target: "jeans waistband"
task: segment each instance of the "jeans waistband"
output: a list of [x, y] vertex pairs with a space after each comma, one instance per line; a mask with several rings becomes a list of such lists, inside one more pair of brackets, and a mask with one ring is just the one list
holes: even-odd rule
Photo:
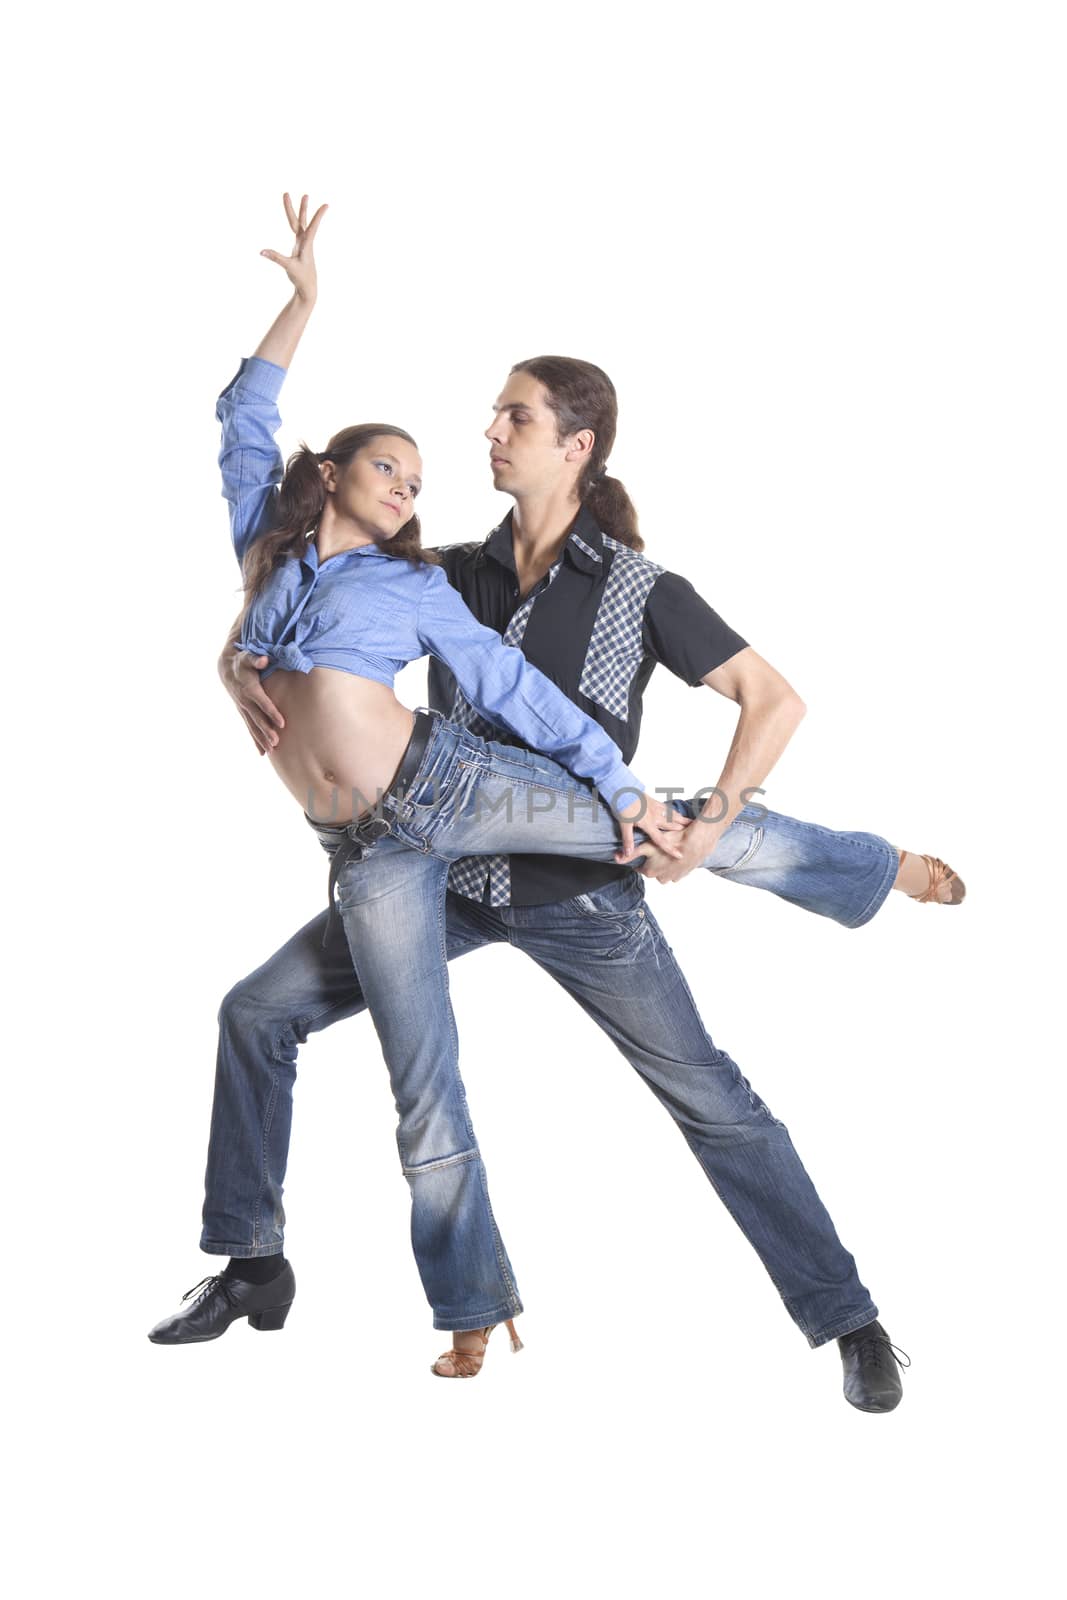
[[400, 797], [416, 777], [436, 727], [442, 719], [440, 715], [419, 709], [415, 711], [413, 730], [397, 771], [385, 794]]
[[[376, 811], [346, 824], [334, 825], [324, 824], [305, 814], [305, 818], [321, 839], [339, 838], [340, 842], [331, 859], [328, 886], [328, 920], [323, 939], [324, 949], [337, 921], [335, 890], [337, 879], [343, 867], [367, 845], [389, 832], [390, 826], [384, 815], [380, 804]], [[439, 714], [418, 709], [414, 714], [414, 723], [411, 735], [395, 774], [382, 796], [382, 802], [390, 798], [401, 798], [417, 775], [437, 725], [442, 719]]]

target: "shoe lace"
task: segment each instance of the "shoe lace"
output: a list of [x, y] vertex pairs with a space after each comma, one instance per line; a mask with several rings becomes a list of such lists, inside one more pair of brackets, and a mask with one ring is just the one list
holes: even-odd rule
[[909, 1355], [882, 1335], [866, 1336], [860, 1340], [858, 1346], [858, 1360], [861, 1365], [871, 1365], [880, 1369], [883, 1364], [882, 1352], [886, 1351], [902, 1367], [910, 1367], [911, 1363]]
[[[463, 1351], [453, 1348], [438, 1357], [438, 1362], [448, 1361], [452, 1364], [454, 1371], [452, 1375], [464, 1377], [477, 1375], [481, 1368], [487, 1348], [489, 1333], [493, 1330], [489, 1329], [478, 1330], [483, 1340], [482, 1349], [478, 1351]], [[445, 1377], [449, 1374], [439, 1374]]]
[[[438, 1363], [448, 1361], [452, 1366], [454, 1372], [450, 1375], [464, 1377], [477, 1375], [481, 1368], [484, 1358], [484, 1354], [462, 1352], [455, 1349], [451, 1349], [438, 1358]], [[450, 1374], [439, 1374], [445, 1376]]]
[[[221, 1275], [209, 1275], [196, 1284], [182, 1295], [182, 1302], [196, 1295], [194, 1305], [211, 1293], [212, 1293], [216, 1286], [220, 1286], [226, 1299], [230, 1299], [224, 1279]], [[202, 1290], [201, 1294], [197, 1294], [197, 1290]]]

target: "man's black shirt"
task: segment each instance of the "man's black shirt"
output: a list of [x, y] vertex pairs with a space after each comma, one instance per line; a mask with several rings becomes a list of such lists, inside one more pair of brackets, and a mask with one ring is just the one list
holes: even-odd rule
[[[645, 688], [658, 662], [692, 686], [747, 645], [685, 580], [603, 534], [584, 506], [574, 522], [558, 564], [521, 603], [512, 542], [512, 513], [484, 541], [443, 547], [438, 552], [447, 575], [477, 619], [521, 647], [524, 655], [615, 740], [629, 764], [638, 744]], [[461, 893], [497, 904], [534, 905], [566, 899], [621, 877], [631, 869], [562, 857], [523, 854], [500, 859], [474, 858], [454, 866], [449, 883]], [[485, 723], [464, 698], [448, 668], [431, 657], [428, 692], [431, 706], [486, 737], [505, 743], [520, 743], [510, 733]]]

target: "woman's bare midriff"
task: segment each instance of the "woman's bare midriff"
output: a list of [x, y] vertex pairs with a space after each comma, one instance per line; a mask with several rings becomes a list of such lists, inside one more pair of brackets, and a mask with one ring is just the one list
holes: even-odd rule
[[389, 686], [331, 668], [317, 667], [307, 674], [279, 670], [272, 673], [263, 685], [286, 721], [270, 757], [277, 774], [310, 817], [323, 823], [340, 824], [374, 808], [380, 795], [388, 789], [410, 739], [414, 723], [413, 713], [401, 704]]

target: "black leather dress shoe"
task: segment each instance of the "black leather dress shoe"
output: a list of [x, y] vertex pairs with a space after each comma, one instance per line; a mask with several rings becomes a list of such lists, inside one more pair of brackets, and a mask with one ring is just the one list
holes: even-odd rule
[[220, 1337], [235, 1320], [247, 1316], [251, 1326], [262, 1331], [282, 1329], [295, 1293], [295, 1277], [291, 1265], [287, 1263], [281, 1274], [266, 1284], [259, 1285], [220, 1275], [209, 1276], [184, 1294], [183, 1302], [195, 1295], [190, 1305], [157, 1323], [147, 1336], [154, 1342], [167, 1345], [207, 1341]]
[[884, 1329], [878, 1321], [874, 1321], [837, 1339], [844, 1369], [844, 1394], [849, 1403], [865, 1412], [879, 1413], [893, 1410], [902, 1399], [902, 1383], [898, 1367], [911, 1364], [906, 1352], [899, 1353], [905, 1358], [900, 1360]]

